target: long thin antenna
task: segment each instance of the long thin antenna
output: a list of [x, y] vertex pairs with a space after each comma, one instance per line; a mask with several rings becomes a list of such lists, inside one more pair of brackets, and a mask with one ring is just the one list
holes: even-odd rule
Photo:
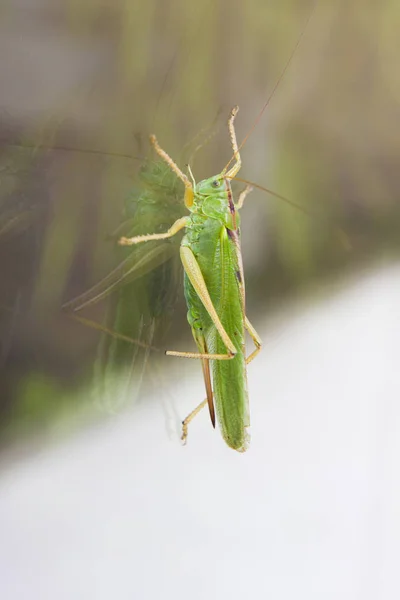
[[250, 181], [235, 176], [229, 179], [243, 183], [265, 192], [275, 197], [300, 211], [308, 217], [323, 222], [323, 221], [327, 222], [331, 229], [335, 233], [342, 244], [347, 250], [351, 250], [352, 245], [348, 235], [346, 233], [342, 228], [335, 226], [325, 217], [314, 213], [308, 210], [300, 204], [297, 203], [265, 187]]
[[[246, 135], [240, 144], [238, 148], [239, 151], [244, 146], [258, 124], [264, 112], [269, 104], [286, 73], [293, 59], [302, 40], [309, 23], [316, 7], [317, 1], [315, 1], [313, 7], [308, 16], [307, 20], [295, 45], [286, 64], [274, 86], [272, 91], [269, 96]], [[235, 158], [234, 154], [225, 167], [224, 171], [228, 168], [231, 163]]]
[[301, 205], [277, 193], [270, 189], [242, 178], [236, 176], [229, 179], [240, 182], [251, 186], [255, 188], [265, 192], [281, 200], [291, 206], [299, 210], [310, 217], [316, 216], [311, 213], [305, 208]]

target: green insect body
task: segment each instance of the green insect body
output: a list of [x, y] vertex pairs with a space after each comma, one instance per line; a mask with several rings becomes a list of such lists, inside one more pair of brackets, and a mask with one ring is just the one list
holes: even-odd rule
[[[242, 452], [247, 449], [249, 438], [247, 430], [250, 423], [248, 401], [246, 366], [261, 350], [261, 341], [245, 315], [245, 290], [240, 246], [239, 211], [250, 188], [244, 189], [235, 205], [233, 199], [230, 181], [240, 169], [241, 161], [233, 124], [238, 108], [232, 110], [228, 124], [235, 162], [228, 171], [229, 163], [219, 175], [197, 183], [190, 181], [158, 143], [155, 137], [151, 137], [152, 144], [159, 155], [185, 185], [184, 201], [191, 214], [177, 220], [165, 234], [156, 233], [120, 239], [120, 245], [131, 245], [170, 238], [185, 227], [185, 234], [181, 242], [180, 253], [184, 271], [184, 289], [188, 310], [188, 319], [199, 352], [166, 351], [168, 355], [201, 359], [207, 397], [183, 422], [183, 432], [182, 439], [186, 441], [188, 424], [204, 405], [208, 404], [212, 425], [215, 426], [215, 408], [223, 438], [231, 448]], [[250, 333], [256, 348], [249, 357], [245, 357], [245, 328]]]
[[[194, 200], [182, 245], [191, 249], [200, 267], [212, 302], [223, 326], [238, 352], [231, 360], [211, 360], [213, 387], [213, 396], [217, 415], [223, 436], [228, 445], [237, 450], [245, 450], [248, 443], [246, 429], [250, 424], [249, 419], [244, 334], [244, 281], [241, 263], [238, 214], [233, 204], [230, 180], [219, 176], [198, 183], [194, 190]], [[226, 347], [208, 313], [185, 272], [184, 281], [184, 288], [188, 311], [188, 320], [200, 351], [216, 354], [226, 354]]]

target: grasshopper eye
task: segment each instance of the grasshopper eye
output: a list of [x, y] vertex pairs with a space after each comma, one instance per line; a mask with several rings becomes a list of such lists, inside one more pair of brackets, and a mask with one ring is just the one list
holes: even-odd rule
[[214, 188], [215, 187], [216, 188], [220, 186], [220, 181], [218, 180], [213, 180], [212, 184]]

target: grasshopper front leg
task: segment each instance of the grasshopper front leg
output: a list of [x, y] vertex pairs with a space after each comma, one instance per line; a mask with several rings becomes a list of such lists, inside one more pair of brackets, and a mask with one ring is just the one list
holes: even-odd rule
[[167, 232], [160, 234], [148, 234], [136, 236], [131, 238], [122, 237], [118, 240], [119, 245], [127, 246], [153, 240], [160, 240], [167, 239], [172, 237], [187, 225], [189, 218], [188, 216], [184, 216], [176, 221], [168, 230]]

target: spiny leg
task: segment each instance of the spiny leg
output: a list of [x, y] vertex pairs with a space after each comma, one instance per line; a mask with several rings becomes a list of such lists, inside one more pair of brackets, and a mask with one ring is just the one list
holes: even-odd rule
[[231, 360], [236, 355], [232, 354], [221, 354], [199, 353], [193, 352], [177, 351], [169, 350], [164, 353], [169, 356], [173, 356], [181, 358], [194, 359], [217, 360]]
[[[213, 428], [215, 428], [215, 412], [212, 386], [210, 370], [210, 364], [209, 360], [202, 359], [202, 364], [203, 376], [206, 392], [206, 399], [197, 407], [182, 421], [182, 434], [181, 439], [183, 443], [186, 443], [186, 439], [188, 434], [188, 425], [190, 422], [206, 404], [208, 404], [211, 421]], [[208, 352], [207, 345], [204, 335], [198, 330], [192, 327], [192, 333], [199, 349], [205, 354]]]
[[247, 196], [253, 189], [252, 185], [248, 185], [240, 192], [237, 203], [235, 205], [236, 210], [240, 210], [242, 207], [244, 203], [244, 201]]
[[245, 319], [245, 327], [251, 337], [256, 348], [246, 359], [246, 364], [249, 364], [258, 354], [261, 350], [262, 346], [262, 341], [257, 332], [254, 328], [246, 316]]
[[196, 416], [207, 404], [207, 399], [206, 399], [200, 403], [182, 422], [182, 431], [181, 440], [183, 444], [186, 444], [187, 439], [188, 435], [188, 426], [189, 424]]
[[155, 135], [150, 135], [150, 141], [154, 148], [157, 153], [164, 161], [175, 173], [178, 177], [183, 182], [186, 187], [191, 187], [191, 182], [184, 173], [180, 170], [178, 166], [168, 154], [159, 145]]
[[159, 145], [155, 135], [150, 135], [150, 141], [154, 148], [157, 153], [184, 184], [185, 188], [185, 194], [184, 201], [186, 206], [189, 207], [193, 205], [194, 194], [193, 185], [186, 175], [181, 171], [176, 163], [172, 159]]
[[[235, 176], [239, 171], [241, 167], [241, 159], [234, 126], [234, 121], [239, 109], [238, 105], [232, 109], [230, 117], [228, 121], [228, 127], [231, 143], [233, 149], [234, 157], [236, 162], [226, 174], [226, 177], [231, 178]], [[228, 162], [228, 167], [231, 161]]]
[[148, 241], [155, 240], [160, 240], [167, 239], [174, 236], [178, 232], [185, 227], [188, 221], [189, 217], [186, 216], [179, 219], [170, 227], [166, 233], [158, 234], [148, 234], [136, 236], [131, 238], [122, 237], [118, 240], [119, 245], [132, 245]]

